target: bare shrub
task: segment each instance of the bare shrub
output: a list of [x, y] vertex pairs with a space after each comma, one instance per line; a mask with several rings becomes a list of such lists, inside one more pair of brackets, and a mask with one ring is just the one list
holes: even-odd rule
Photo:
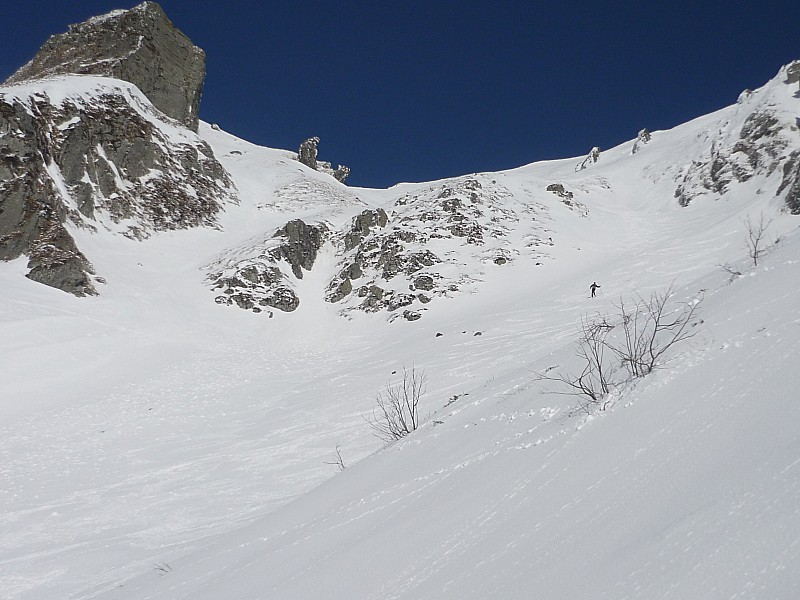
[[730, 283], [742, 276], [742, 272], [736, 269], [727, 263], [717, 265], [724, 270], [730, 277], [728, 282]]
[[699, 306], [699, 300], [683, 303], [673, 310], [667, 310], [667, 304], [674, 291], [672, 284], [665, 292], [653, 292], [647, 300], [638, 295], [632, 305], [626, 305], [622, 299], [616, 306], [619, 312], [623, 337], [622, 345], [610, 347], [631, 378], [644, 377], [655, 369], [666, 352], [676, 344], [694, 336], [696, 332], [692, 329], [691, 325]]
[[[593, 319], [582, 318], [576, 352], [581, 368], [579, 372], [567, 371], [554, 367], [536, 375], [536, 380], [555, 383], [555, 388], [547, 391], [556, 394], [574, 396], [578, 399], [577, 409], [589, 413], [595, 407], [605, 410], [608, 406], [610, 393], [635, 379], [646, 376], [662, 364], [665, 353], [677, 344], [693, 337], [696, 333], [693, 327], [700, 300], [683, 303], [671, 309], [667, 305], [675, 289], [671, 285], [665, 292], [652, 292], [649, 298], [636, 297], [632, 304], [626, 304], [622, 298], [617, 306], [620, 326], [612, 325], [606, 316], [599, 316]], [[612, 342], [610, 332], [619, 327], [621, 340]]]
[[424, 372], [417, 370], [414, 366], [409, 370], [404, 367], [402, 381], [395, 384], [387, 384], [385, 390], [376, 396], [376, 405], [371, 414], [365, 418], [377, 437], [388, 443], [396, 441], [404, 437], [418, 428], [420, 424], [419, 402], [426, 390], [427, 377]]
[[613, 378], [613, 369], [606, 358], [606, 351], [611, 347], [607, 342], [607, 337], [613, 326], [608, 323], [605, 317], [599, 317], [593, 320], [583, 317], [581, 321], [580, 336], [576, 353], [582, 367], [580, 373], [568, 372], [556, 369], [550, 369], [536, 375], [536, 380], [556, 383], [559, 387], [551, 392], [558, 394], [578, 397], [578, 408], [584, 412], [590, 412], [592, 407], [599, 406], [601, 410], [606, 408], [605, 398], [615, 385]]
[[766, 219], [764, 213], [760, 213], [758, 221], [753, 221], [749, 215], [743, 222], [747, 231], [746, 246], [750, 257], [753, 261], [753, 266], [758, 266], [758, 260], [768, 252], [769, 248], [766, 243], [766, 230], [773, 220]]

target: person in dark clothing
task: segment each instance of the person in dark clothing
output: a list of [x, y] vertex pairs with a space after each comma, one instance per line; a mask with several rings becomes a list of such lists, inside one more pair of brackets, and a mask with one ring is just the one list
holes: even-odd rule
[[591, 297], [595, 297], [595, 295], [596, 289], [602, 287], [599, 285], [595, 282], [594, 282], [590, 285], [591, 293]]

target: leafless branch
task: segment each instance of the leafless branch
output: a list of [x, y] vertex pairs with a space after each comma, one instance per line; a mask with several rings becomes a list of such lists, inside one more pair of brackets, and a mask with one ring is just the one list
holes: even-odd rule
[[370, 416], [365, 417], [376, 436], [388, 443], [401, 439], [419, 427], [420, 423], [419, 402], [425, 392], [427, 379], [426, 375], [412, 366], [410, 370], [403, 367], [403, 380], [396, 384], [388, 384], [383, 392], [378, 394], [376, 398], [376, 405]]
[[325, 461], [325, 464], [332, 465], [338, 467], [340, 471], [345, 471], [346, 467], [341, 454], [340, 444], [337, 444], [336, 447], [334, 460], [330, 461]]
[[753, 266], [757, 266], [759, 258], [765, 255], [769, 250], [766, 244], [765, 234], [766, 230], [773, 220], [766, 219], [764, 213], [760, 213], [758, 221], [753, 221], [749, 215], [743, 222], [747, 230], [746, 246], [750, 257], [753, 261]]

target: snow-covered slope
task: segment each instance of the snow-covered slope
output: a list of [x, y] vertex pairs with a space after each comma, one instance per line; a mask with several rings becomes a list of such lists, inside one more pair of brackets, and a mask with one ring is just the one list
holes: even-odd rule
[[[0, 264], [0, 355], [4, 370], [0, 401], [0, 591], [10, 598], [282, 598], [791, 598], [800, 594], [800, 496], [799, 382], [793, 370], [799, 356], [800, 311], [795, 295], [800, 279], [800, 222], [784, 210], [800, 138], [796, 124], [800, 100], [784, 73], [734, 106], [653, 136], [632, 155], [633, 141], [602, 153], [599, 160], [576, 172], [580, 158], [534, 164], [514, 170], [376, 190], [349, 188], [300, 164], [288, 152], [259, 148], [202, 123], [199, 132], [235, 182], [241, 200], [218, 214], [216, 228], [156, 232], [141, 242], [103, 231], [71, 230], [79, 246], [107, 281], [98, 297], [77, 298], [22, 278], [24, 260]], [[701, 298], [695, 336], [672, 352], [665, 367], [611, 395], [608, 409], [575, 414], [575, 397], [555, 395], [535, 374], [555, 365], [572, 366], [581, 316], [614, 312], [614, 302], [672, 286], [676, 303]], [[297, 277], [286, 259], [270, 259], [300, 300], [295, 311], [254, 312], [216, 301], [208, 275], [246, 260], [268, 260], [275, 232], [296, 218], [328, 229], [312, 265]], [[378, 393], [411, 365], [428, 375], [422, 428], [385, 449], [365, 421]], [[767, 235], [782, 240], [754, 268], [746, 250], [744, 218], [772, 217]], [[759, 138], [741, 135], [750, 117], [768, 110], [779, 123]], [[355, 218], [383, 210], [386, 224], [354, 229]], [[336, 303], [326, 301], [346, 270], [352, 290]], [[743, 138], [758, 161], [742, 172]], [[588, 284], [601, 283], [597, 298], [588, 298]], [[333, 466], [338, 445], [347, 469]]]

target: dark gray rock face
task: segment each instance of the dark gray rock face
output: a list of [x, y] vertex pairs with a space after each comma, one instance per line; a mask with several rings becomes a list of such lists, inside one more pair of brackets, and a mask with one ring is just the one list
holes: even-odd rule
[[283, 238], [283, 242], [272, 254], [277, 258], [285, 260], [291, 267], [293, 274], [299, 279], [303, 278], [302, 270], [311, 270], [325, 238], [326, 229], [319, 225], [308, 225], [299, 218], [289, 222], [275, 233], [274, 237]]
[[16, 94], [14, 86], [0, 90], [0, 200], [0, 260], [29, 256], [29, 278], [78, 295], [94, 292], [90, 276], [94, 273], [87, 258], [79, 251], [64, 224], [92, 230], [104, 228], [140, 240], [154, 231], [216, 225], [216, 216], [225, 200], [235, 201], [232, 181], [204, 142], [188, 131], [183, 135], [157, 127], [161, 116], [133, 86], [107, 79], [76, 78], [73, 95], [51, 102], [45, 85], [40, 91]]
[[[329, 232], [324, 224], [307, 224], [301, 220], [297, 219], [288, 223], [253, 248], [250, 256], [236, 259], [225, 264], [214, 265], [212, 274], [207, 278], [215, 290], [222, 291], [215, 299], [218, 304], [234, 305], [258, 313], [271, 307], [285, 312], [292, 312], [301, 304], [291, 280], [292, 275], [298, 279], [303, 279], [303, 271], [310, 271]], [[291, 274], [286, 272], [286, 266]]]
[[791, 153], [790, 158], [785, 162], [783, 170], [783, 178], [776, 195], [780, 195], [784, 190], [788, 190], [785, 200], [786, 207], [792, 215], [800, 215], [800, 149]]
[[50, 37], [31, 61], [22, 67], [7, 80], [6, 85], [62, 74], [86, 74], [106, 76], [135, 84], [160, 111], [197, 132], [199, 107], [205, 76], [205, 54], [171, 23], [160, 6], [154, 2], [145, 2], [128, 11], [116, 11], [70, 27], [68, 32]]
[[[24, 141], [14, 137], [6, 147], [0, 146], [0, 260], [12, 260], [24, 254], [29, 257], [28, 278], [79, 296], [96, 294], [90, 276], [94, 271], [89, 261], [77, 248], [73, 239], [64, 227], [67, 211], [63, 204], [57, 200], [58, 194], [52, 180], [42, 174], [41, 158], [24, 145]], [[0, 103], [0, 128], [5, 127], [8, 106]], [[39, 168], [29, 169], [36, 162]]]
[[353, 219], [350, 229], [346, 234], [344, 240], [344, 245], [345, 251], [349, 251], [358, 246], [361, 242], [373, 229], [385, 227], [388, 221], [388, 217], [385, 211], [380, 208], [376, 210], [366, 210]]
[[320, 140], [318, 137], [313, 137], [306, 140], [300, 145], [298, 153], [298, 161], [314, 170], [317, 170], [317, 161], [318, 147]]

